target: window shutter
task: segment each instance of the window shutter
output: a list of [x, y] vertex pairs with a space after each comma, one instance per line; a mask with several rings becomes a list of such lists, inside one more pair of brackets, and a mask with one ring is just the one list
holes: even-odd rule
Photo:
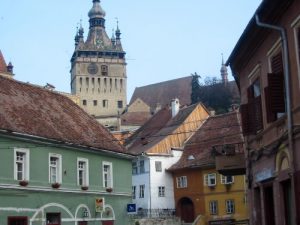
[[281, 52], [276, 55], [272, 57], [271, 61], [271, 65], [272, 73], [282, 73], [283, 71], [283, 67], [282, 54]]
[[[254, 112], [253, 111], [254, 123], [252, 124], [255, 124], [255, 132], [263, 129], [263, 125], [262, 110], [261, 96], [256, 97], [253, 101], [253, 107], [250, 108], [252, 108]], [[250, 113], [252, 114], [251, 111]]]
[[285, 112], [284, 90], [284, 76], [282, 72], [281, 73], [273, 74], [275, 73], [269, 74], [268, 75], [269, 94], [270, 108], [271, 112], [276, 113], [281, 113]]
[[264, 89], [265, 98], [266, 110], [267, 122], [270, 123], [276, 121], [276, 113], [272, 112], [271, 106], [270, 95], [270, 88], [269, 86], [265, 88]]
[[246, 135], [250, 135], [251, 133], [251, 123], [249, 111], [248, 108], [249, 110], [249, 104], [244, 104], [240, 106], [241, 117], [242, 121], [243, 134]]

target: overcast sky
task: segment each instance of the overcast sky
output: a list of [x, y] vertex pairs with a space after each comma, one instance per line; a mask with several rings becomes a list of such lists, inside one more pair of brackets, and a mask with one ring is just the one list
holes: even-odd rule
[[[123, 47], [127, 53], [128, 97], [129, 102], [135, 87], [137, 87], [190, 75], [192, 73], [196, 72], [203, 77], [210, 76], [220, 76], [221, 58], [221, 52], [226, 60], [256, 9], [262, 0], [188, 0], [184, 1], [174, 0], [102, 0], [101, 4], [106, 13], [106, 31], [111, 37], [112, 29], [116, 27], [116, 19], [118, 17]], [[92, 6], [92, 0], [5, 0], [1, 0], [0, 7], [0, 48], [7, 62], [12, 61], [14, 67], [15, 79], [41, 85], [48, 83], [53, 84], [58, 91], [70, 92], [70, 59], [74, 49], [74, 38], [77, 25], [81, 19], [85, 32], [85, 39], [88, 32], [88, 12]]]

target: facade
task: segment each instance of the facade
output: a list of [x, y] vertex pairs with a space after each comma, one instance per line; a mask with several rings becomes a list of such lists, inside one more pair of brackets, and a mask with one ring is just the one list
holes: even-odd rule
[[7, 65], [4, 58], [2, 53], [0, 49], [0, 76], [3, 76], [9, 78], [13, 78], [14, 74], [13, 73], [13, 66], [11, 62], [10, 61], [8, 65]]
[[248, 196], [251, 212], [250, 216], [251, 224], [277, 225], [286, 224], [300, 224], [300, 200], [299, 196], [300, 186], [300, 157], [299, 153], [300, 143], [299, 133], [300, 113], [300, 71], [299, 55], [300, 37], [300, 2], [291, 0], [283, 1], [275, 0], [264, 0], [249, 23], [230, 56], [226, 64], [230, 65], [231, 69], [240, 88], [241, 96], [241, 111], [243, 122], [243, 129], [246, 145], [246, 163], [248, 186]]
[[132, 177], [133, 202], [136, 203], [139, 213], [145, 216], [158, 216], [166, 213], [170, 214], [174, 213], [175, 206], [174, 197], [172, 175], [166, 169], [178, 161], [182, 153], [182, 148], [184, 144], [191, 136], [203, 123], [209, 115], [208, 112], [202, 104], [195, 104], [187, 107], [179, 108], [179, 102], [176, 98], [172, 103], [172, 107], [165, 107], [159, 111], [130, 137], [126, 142], [127, 151], [137, 156], [132, 163], [132, 167], [133, 179]]
[[209, 117], [191, 138], [187, 142], [184, 147], [180, 160], [168, 169], [173, 175], [173, 180], [176, 209], [176, 213], [185, 223], [192, 223], [198, 218], [200, 224], [230, 224], [233, 222], [240, 222], [248, 219], [246, 196], [245, 181], [244, 176], [223, 176], [216, 171], [215, 155], [223, 153], [228, 154], [234, 152], [243, 152], [243, 140], [238, 112], [230, 112], [230, 113]]
[[127, 104], [126, 96], [127, 90], [127, 80], [125, 54], [122, 47], [121, 40], [121, 33], [118, 26], [115, 32], [110, 39], [105, 31], [105, 13], [100, 4], [100, 0], [93, 0], [93, 6], [89, 13], [89, 24], [90, 22], [89, 32], [86, 40], [84, 40], [84, 31], [81, 26], [75, 37], [75, 50], [71, 59], [71, 93], [80, 97], [80, 106], [89, 114], [93, 116], [104, 126], [112, 130], [116, 130], [118, 126], [118, 115], [123, 112]]
[[120, 225], [129, 224], [126, 208], [127, 204], [131, 202], [131, 161], [133, 157], [125, 153], [123, 148], [106, 129], [93, 119], [71, 100], [65, 96], [49, 90], [3, 77], [0, 77], [0, 172], [0, 224], [17, 225], [94, 225], [102, 224], [107, 225], [116, 224]]

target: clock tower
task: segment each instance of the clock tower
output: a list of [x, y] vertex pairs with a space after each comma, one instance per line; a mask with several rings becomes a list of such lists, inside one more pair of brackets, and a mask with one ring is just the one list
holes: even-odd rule
[[80, 106], [88, 113], [96, 118], [103, 125], [112, 130], [116, 130], [118, 126], [118, 120], [119, 116], [124, 110], [127, 104], [126, 97], [127, 82], [125, 54], [122, 47], [121, 40], [121, 33], [118, 25], [115, 33], [109, 38], [105, 29], [105, 12], [101, 7], [100, 0], [93, 0], [93, 8], [88, 12], [89, 20], [89, 31], [86, 40], [84, 40], [84, 30], [81, 25], [76, 34], [75, 39], [75, 50], [71, 59], [71, 93], [80, 97]]

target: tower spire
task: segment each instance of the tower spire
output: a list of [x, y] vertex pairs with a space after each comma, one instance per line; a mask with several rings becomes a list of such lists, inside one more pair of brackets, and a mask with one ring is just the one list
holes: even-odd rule
[[228, 74], [226, 65], [224, 64], [224, 60], [223, 53], [221, 54], [222, 56], [222, 61], [221, 68], [220, 73], [221, 71], [222, 82], [226, 85], [228, 81]]

